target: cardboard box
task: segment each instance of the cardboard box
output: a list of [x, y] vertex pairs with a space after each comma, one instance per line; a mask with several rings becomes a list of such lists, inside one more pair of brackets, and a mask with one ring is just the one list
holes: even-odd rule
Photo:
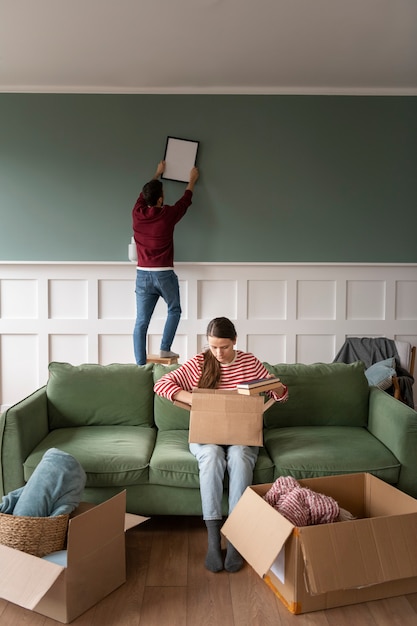
[[193, 389], [189, 431], [189, 442], [200, 443], [211, 443], [221, 445], [242, 445], [263, 446], [263, 414], [274, 402], [273, 398], [265, 403], [263, 395], [247, 396], [239, 394], [234, 390]]
[[340, 506], [359, 518], [351, 521], [302, 527], [295, 527], [263, 499], [271, 484], [248, 487], [222, 528], [223, 533], [292, 613], [296, 614], [417, 592], [417, 500], [409, 496], [369, 474], [364, 473], [303, 480], [298, 481], [301, 485], [334, 498]]
[[0, 544], [0, 597], [13, 603], [64, 623], [69, 623], [126, 581], [125, 546], [125, 531], [143, 522], [148, 518], [126, 513], [126, 491], [96, 506], [82, 502], [70, 518], [67, 539], [67, 567], [56, 564]]

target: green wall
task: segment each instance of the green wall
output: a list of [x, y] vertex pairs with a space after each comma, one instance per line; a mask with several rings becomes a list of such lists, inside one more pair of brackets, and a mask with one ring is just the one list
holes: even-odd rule
[[[175, 230], [176, 261], [239, 262], [417, 262], [417, 97], [178, 95], [0, 94], [0, 261], [127, 261], [127, 248], [131, 235], [131, 209], [143, 184], [152, 177], [157, 163], [163, 156], [167, 134], [201, 141], [198, 163], [202, 174], [195, 190], [193, 206]], [[165, 180], [165, 198], [170, 204], [182, 194], [185, 184]]]

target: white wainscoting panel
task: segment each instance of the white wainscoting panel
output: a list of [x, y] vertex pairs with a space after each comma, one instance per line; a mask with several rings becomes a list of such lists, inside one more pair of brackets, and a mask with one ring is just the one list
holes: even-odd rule
[[48, 291], [49, 295], [48, 302], [48, 318], [54, 320], [77, 320], [88, 319], [88, 303], [89, 295], [88, 282], [85, 280], [58, 280], [54, 279], [48, 281]]
[[398, 280], [396, 284], [396, 297], [395, 301], [396, 307], [396, 319], [401, 320], [417, 320], [417, 281]]
[[384, 320], [386, 317], [386, 285], [385, 281], [365, 280], [347, 280], [347, 320]]
[[[180, 284], [182, 316], [173, 347], [183, 361], [205, 348], [207, 323], [214, 317], [227, 316], [235, 322], [238, 335], [238, 348], [250, 351], [269, 363], [292, 362], [331, 362], [347, 336], [382, 336], [417, 344], [417, 264], [266, 264], [178, 263], [176, 268]], [[135, 320], [135, 266], [129, 263], [25, 263], [0, 262], [0, 405], [2, 410], [28, 395], [47, 382], [49, 361], [64, 361], [76, 364], [88, 362], [106, 364], [114, 362], [134, 363], [132, 334]], [[148, 353], [158, 353], [166, 315], [166, 304], [160, 299], [151, 321], [148, 337]]]
[[247, 280], [248, 319], [253, 320], [285, 320], [287, 309], [287, 282], [282, 280]]
[[86, 335], [68, 334], [49, 334], [49, 361], [60, 361], [73, 363], [78, 362], [88, 362], [88, 338]]

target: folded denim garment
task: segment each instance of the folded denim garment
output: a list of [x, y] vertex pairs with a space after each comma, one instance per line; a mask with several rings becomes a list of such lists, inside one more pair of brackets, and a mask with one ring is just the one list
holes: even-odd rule
[[11, 492], [3, 497], [0, 507], [0, 513], [6, 513], [19, 516], [48, 517], [71, 513], [80, 503], [86, 480], [86, 474], [79, 462], [71, 455], [56, 448], [50, 448], [45, 453], [26, 485]]

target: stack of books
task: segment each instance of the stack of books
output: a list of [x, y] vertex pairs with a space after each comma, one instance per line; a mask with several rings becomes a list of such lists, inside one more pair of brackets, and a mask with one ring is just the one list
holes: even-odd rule
[[271, 378], [263, 378], [252, 380], [242, 382], [237, 385], [237, 389], [238, 393], [246, 395], [251, 395], [258, 394], [262, 392], [269, 391], [275, 389], [281, 385], [280, 379], [276, 377]]

